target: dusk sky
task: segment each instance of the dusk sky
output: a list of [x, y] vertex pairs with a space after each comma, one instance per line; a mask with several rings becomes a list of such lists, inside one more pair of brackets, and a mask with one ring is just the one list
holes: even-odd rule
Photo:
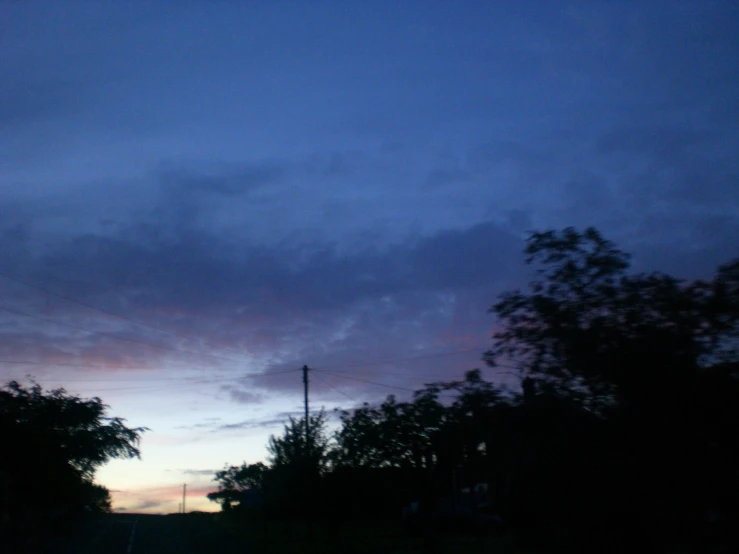
[[734, 1], [341, 1], [56, 1], [0, 2], [0, 365], [3, 381], [32, 375], [43, 385], [101, 398], [132, 426], [147, 426], [141, 461], [114, 461], [99, 472], [98, 480], [112, 490], [116, 510], [176, 512], [182, 483], [189, 483], [188, 508], [216, 510], [203, 496], [216, 488], [211, 475], [224, 465], [265, 460], [267, 437], [302, 406], [301, 365], [317, 368], [311, 377], [311, 405], [331, 411], [395, 393], [402, 398], [425, 382], [455, 378], [476, 366], [498, 383], [509, 379], [479, 362], [497, 322], [487, 311], [501, 292], [528, 283], [521, 252], [527, 231], [593, 225], [633, 255], [636, 269], [668, 271], [687, 278], [704, 275], [739, 253], [739, 5]]

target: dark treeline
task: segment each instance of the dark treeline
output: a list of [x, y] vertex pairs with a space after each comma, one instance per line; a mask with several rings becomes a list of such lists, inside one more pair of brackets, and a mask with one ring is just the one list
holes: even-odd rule
[[108, 408], [99, 398], [84, 399], [60, 389], [45, 391], [37, 383], [28, 388], [14, 381], [0, 388], [0, 528], [0, 546], [12, 552], [38, 537], [46, 537], [85, 514], [110, 512], [110, 493], [105, 487], [94, 482], [96, 470], [112, 458], [139, 457], [138, 443], [145, 428], [128, 428], [122, 419], [106, 417]]
[[527, 290], [504, 293], [490, 311], [498, 317], [498, 330], [483, 360], [492, 367], [516, 368], [521, 380], [517, 390], [507, 390], [482, 379], [480, 370], [469, 371], [462, 381], [430, 383], [404, 403], [390, 395], [383, 403], [341, 412], [341, 428], [329, 435], [324, 413], [310, 417], [307, 434], [304, 420], [290, 419], [281, 436], [270, 438], [268, 464], [230, 466], [215, 475], [220, 489], [208, 496], [231, 513], [331, 520], [334, 524], [365, 518], [406, 519], [409, 528], [427, 534], [445, 529], [504, 533], [543, 551], [630, 552], [644, 548], [665, 553], [677, 546], [695, 552], [717, 552], [739, 547], [735, 529], [739, 529], [739, 260], [721, 266], [710, 280], [683, 281], [661, 273], [636, 274], [629, 270], [629, 257], [591, 228], [581, 232], [570, 229], [531, 234], [525, 252], [535, 275]]

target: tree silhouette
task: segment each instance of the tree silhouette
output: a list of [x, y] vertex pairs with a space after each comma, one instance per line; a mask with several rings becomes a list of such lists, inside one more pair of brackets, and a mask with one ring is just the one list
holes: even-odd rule
[[318, 414], [309, 416], [308, 432], [306, 437], [306, 426], [304, 418], [297, 419], [290, 416], [288, 423], [285, 425], [281, 436], [270, 435], [268, 444], [269, 462], [273, 468], [277, 468], [301, 466], [321, 474], [326, 468], [328, 462], [329, 440], [326, 433], [326, 414], [322, 411]]
[[[713, 475], [727, 489], [736, 490], [736, 473], [728, 468], [728, 460], [737, 461], [737, 433], [737, 411], [733, 407], [739, 400], [739, 385], [730, 368], [736, 367], [739, 312], [739, 260], [720, 267], [712, 280], [685, 281], [660, 273], [629, 274], [629, 257], [591, 227], [582, 232], [569, 229], [531, 234], [526, 246], [527, 262], [535, 266], [536, 274], [527, 293], [519, 290], [504, 294], [490, 310], [498, 316], [500, 328], [494, 335], [494, 345], [484, 356], [490, 365], [513, 363], [523, 368], [540, 390], [575, 403], [602, 419], [600, 436], [608, 436], [609, 458], [621, 461], [616, 467], [597, 455], [597, 467], [611, 472], [608, 479], [617, 486], [620, 500], [612, 505], [673, 526], [693, 526], [710, 507], [719, 503], [719, 486], [695, 475]], [[575, 442], [566, 447], [572, 461], [594, 454], [587, 444]], [[585, 498], [585, 490], [567, 496], [572, 503]], [[577, 474], [587, 475], [586, 467]]]
[[217, 472], [214, 480], [219, 484], [218, 491], [210, 493], [206, 496], [209, 500], [220, 503], [223, 510], [229, 510], [240, 503], [246, 491], [261, 491], [264, 486], [266, 475], [269, 469], [265, 464], [258, 462], [254, 464], [248, 464], [244, 463], [240, 466], [228, 466], [222, 470]]
[[0, 469], [7, 482], [6, 496], [10, 518], [19, 517], [30, 510], [42, 515], [61, 511], [72, 512], [79, 511], [84, 506], [97, 511], [110, 511], [110, 499], [107, 489], [93, 483], [95, 470], [112, 458], [131, 458], [140, 456], [138, 445], [145, 428], [127, 428], [122, 419], [106, 417], [108, 407], [99, 398], [85, 399], [67, 394], [64, 389], [45, 391], [37, 383], [28, 388], [12, 380], [0, 390], [0, 435], [5, 446], [0, 451]]
[[326, 414], [322, 411], [309, 417], [306, 437], [306, 423], [304, 418], [297, 419], [290, 417], [280, 436], [271, 435], [267, 447], [269, 458], [270, 469], [265, 476], [264, 485], [265, 499], [269, 508], [286, 514], [310, 513], [319, 489], [320, 480], [328, 469], [330, 441], [326, 429]]
[[447, 413], [439, 399], [441, 388], [435, 384], [431, 384], [415, 393], [412, 402], [399, 402], [394, 395], [389, 395], [379, 406], [364, 405], [354, 410], [340, 412], [342, 427], [335, 435], [335, 447], [332, 453], [334, 463], [339, 467], [372, 468], [429, 469], [434, 466], [435, 451], [440, 433], [445, 424]]
[[[591, 227], [582, 232], [569, 228], [531, 234], [526, 245], [527, 262], [536, 270], [529, 289], [503, 293], [491, 310], [499, 319], [492, 346], [482, 357], [491, 367], [515, 365], [521, 378], [521, 394], [513, 393], [484, 380], [479, 370], [468, 371], [462, 380], [427, 384], [406, 402], [389, 395], [383, 402], [340, 412], [341, 427], [328, 440], [323, 413], [311, 418], [306, 441], [304, 420], [290, 419], [281, 436], [269, 438], [271, 468], [264, 473], [263, 486], [280, 514], [322, 513], [334, 522], [350, 517], [397, 516], [412, 500], [420, 527], [430, 536], [452, 518], [474, 518], [494, 509], [516, 536], [536, 542], [547, 551], [632, 552], [636, 544], [659, 552], [668, 544], [696, 544], [695, 551], [708, 552], [711, 540], [727, 546], [733, 528], [739, 529], [739, 313], [739, 260], [720, 266], [712, 279], [687, 281], [661, 273], [631, 273], [628, 255]], [[239, 467], [220, 473], [224, 485], [237, 478]], [[483, 498], [471, 493], [478, 487], [488, 491]]]
[[591, 227], [580, 233], [571, 227], [559, 232], [532, 233], [526, 244], [527, 263], [536, 265], [536, 278], [530, 285], [529, 294], [518, 290], [502, 295], [490, 311], [497, 315], [501, 329], [494, 334], [494, 347], [485, 354], [489, 364], [515, 363], [563, 393], [590, 402], [593, 408], [602, 408], [616, 402], [628, 409], [644, 408], [654, 403], [656, 393], [669, 388], [671, 394], [678, 395], [692, 385], [700, 370], [719, 360], [736, 359], [739, 315], [737, 291], [739, 261], [721, 267], [714, 281], [686, 282], [661, 273], [628, 274], [629, 257]]

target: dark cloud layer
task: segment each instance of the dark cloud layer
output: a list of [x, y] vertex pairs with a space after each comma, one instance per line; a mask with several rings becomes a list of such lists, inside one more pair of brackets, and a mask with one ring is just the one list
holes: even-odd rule
[[232, 196], [244, 195], [258, 190], [271, 184], [279, 183], [288, 168], [276, 163], [261, 163], [259, 164], [250, 164], [218, 171], [204, 172], [185, 171], [175, 168], [163, 169], [158, 176], [160, 182], [165, 186], [171, 188], [171, 194], [185, 197], [199, 193]]
[[[251, 371], [274, 373], [307, 360], [330, 367], [362, 360], [404, 358], [421, 353], [446, 353], [483, 346], [494, 323], [485, 312], [500, 291], [526, 284], [520, 251], [526, 230], [595, 224], [631, 252], [639, 269], [664, 269], [686, 276], [701, 275], [738, 253], [734, 238], [739, 235], [739, 84], [734, 67], [739, 51], [736, 7], [726, 2], [633, 3], [591, 2], [517, 10], [486, 2], [470, 2], [450, 10], [432, 6], [329, 9], [258, 10], [234, 4], [212, 12], [203, 4], [187, 2], [173, 11], [158, 3], [141, 3], [124, 11], [72, 3], [64, 10], [50, 3], [46, 16], [16, 5], [7, 12], [11, 24], [0, 65], [9, 84], [0, 91], [0, 136], [8, 146], [8, 163], [0, 172], [0, 272], [175, 334], [163, 334], [3, 280], [0, 285], [6, 307], [127, 338], [249, 362]], [[9, 359], [128, 364], [192, 363], [194, 358], [4, 313], [0, 321], [7, 336], [1, 351]], [[289, 386], [276, 377], [254, 386], [242, 382], [220, 391], [237, 404], [269, 403], [269, 392]], [[476, 362], [472, 356], [422, 370], [428, 372]], [[194, 357], [205, 366], [233, 365], [222, 359]], [[417, 370], [410, 361], [392, 369]]]
[[130, 1], [124, 3], [41, 0], [3, 3], [0, 43], [0, 145], [0, 369], [10, 377], [34, 374], [41, 381], [109, 399], [130, 421], [158, 429], [146, 435], [142, 473], [125, 466], [115, 490], [140, 488], [113, 496], [131, 511], [173, 511], [181, 495], [181, 484], [148, 488], [187, 458], [191, 481], [228, 460], [259, 459], [266, 437], [299, 409], [302, 393], [301, 366], [311, 366], [310, 408], [347, 408], [394, 393], [406, 397], [427, 382], [461, 377], [464, 371], [480, 366], [486, 378], [515, 385], [515, 377], [484, 366], [480, 359], [497, 324], [487, 310], [501, 291], [527, 286], [521, 251], [528, 230], [595, 225], [633, 255], [635, 270], [664, 270], [685, 277], [706, 276], [720, 263], [739, 255], [739, 4], [728, 0], [512, 2], [295, 2], [291, 3]]
[[[341, 254], [329, 245], [296, 243], [270, 249], [254, 245], [244, 245], [237, 251], [227, 239], [200, 232], [175, 218], [174, 239], [161, 238], [149, 228], [133, 227], [117, 237], [81, 236], [59, 243], [51, 253], [29, 259], [25, 256], [5, 257], [4, 271], [62, 294], [121, 314], [189, 334], [205, 333], [209, 340], [223, 339], [224, 344], [240, 345], [232, 334], [281, 335], [309, 322], [330, 325], [363, 305], [384, 304], [387, 316], [402, 320], [416, 318], [424, 310], [436, 307], [421, 304], [436, 295], [455, 294], [463, 290], [497, 286], [513, 278], [519, 265], [517, 240], [504, 227], [493, 223], [478, 224], [462, 231], [441, 231], [431, 236], [414, 238], [384, 249], [362, 250]], [[12, 246], [13, 236], [7, 237], [3, 244]], [[168, 233], [164, 223], [157, 230]], [[80, 307], [69, 304], [70, 311]]]

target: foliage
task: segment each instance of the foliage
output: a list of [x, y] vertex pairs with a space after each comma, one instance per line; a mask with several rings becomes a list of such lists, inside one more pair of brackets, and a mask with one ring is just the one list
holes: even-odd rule
[[[507, 402], [501, 390], [482, 379], [478, 369], [466, 373], [464, 380], [429, 384], [415, 393], [413, 400], [409, 402], [398, 402], [392, 394], [376, 408], [366, 403], [355, 411], [341, 411], [342, 428], [335, 435], [336, 447], [333, 453], [335, 463], [342, 467], [365, 467], [376, 468], [391, 467], [407, 469], [431, 469], [441, 460], [446, 461], [463, 458], [478, 452], [483, 441], [482, 430], [490, 410]], [[445, 406], [439, 398], [442, 394], [455, 396], [451, 405]]]
[[432, 444], [443, 423], [443, 409], [438, 400], [436, 390], [423, 394], [419, 394], [413, 402], [399, 402], [391, 394], [378, 408], [366, 404], [352, 412], [344, 411], [340, 414], [342, 426], [335, 437], [337, 447], [333, 453], [334, 462], [339, 466], [350, 467], [373, 467], [421, 468], [429, 466], [433, 448]]
[[454, 399], [446, 411], [446, 425], [440, 438], [438, 457], [440, 466], [448, 473], [455, 471], [454, 468], [466, 467], [469, 478], [473, 480], [485, 472], [490, 458], [496, 447], [501, 444], [501, 435], [504, 431], [504, 418], [515, 399], [493, 384], [482, 379], [480, 370], [476, 369], [466, 373], [464, 380], [435, 384], [442, 390], [454, 394]]
[[[382, 403], [339, 412], [341, 425], [329, 441], [325, 433], [323, 413], [310, 419], [307, 443], [304, 420], [290, 419], [281, 437], [270, 437], [271, 468], [263, 474], [264, 489], [281, 506], [300, 507], [299, 513], [323, 514], [334, 523], [400, 512], [411, 501], [419, 501], [418, 517], [431, 537], [448, 517], [464, 518], [482, 509], [495, 510], [515, 536], [533, 539], [549, 551], [631, 551], [634, 544], [660, 549], [669, 536], [703, 545], [710, 533], [726, 538], [703, 521], [709, 511], [723, 521], [739, 516], [739, 331], [739, 260], [720, 266], [712, 279], [687, 281], [660, 273], [631, 273], [629, 256], [591, 227], [583, 232], [570, 228], [531, 234], [526, 245], [527, 262], [536, 268], [529, 290], [503, 293], [490, 311], [499, 317], [492, 347], [482, 358], [492, 367], [513, 366], [521, 379], [522, 394], [511, 393], [483, 379], [480, 370], [468, 371], [461, 381], [429, 383], [406, 402], [389, 395]], [[481, 484], [489, 489], [483, 500], [469, 492]]]
[[[530, 433], [523, 443], [523, 427], [516, 431], [519, 441], [542, 458], [559, 459], [559, 474], [572, 484], [568, 491], [557, 490], [555, 476], [539, 469], [527, 478], [538, 483], [527, 509], [547, 498], [567, 497], [570, 505], [580, 504], [592, 513], [617, 509], [647, 517], [656, 525], [695, 525], [701, 515], [739, 491], [735, 471], [728, 468], [739, 461], [736, 438], [739, 434], [739, 382], [737, 378], [739, 326], [739, 260], [720, 267], [712, 279], [687, 281], [660, 273], [629, 273], [629, 257], [591, 228], [581, 232], [571, 228], [532, 234], [526, 244], [527, 262], [535, 266], [536, 274], [527, 293], [519, 290], [504, 294], [491, 309], [498, 317], [500, 327], [485, 358], [491, 366], [515, 364], [544, 392], [554, 399], [570, 401], [600, 418], [595, 431], [586, 431], [577, 442], [560, 440], [556, 457], [543, 436]], [[603, 489], [598, 497], [591, 498], [586, 488], [576, 488], [589, 477]], [[552, 430], [548, 436], [573, 436], [573, 420], [556, 418], [567, 423], [560, 431]], [[537, 425], [549, 424], [540, 414]], [[698, 481], [696, 475], [712, 476]], [[587, 458], [591, 464], [578, 463]]]
[[488, 364], [513, 363], [545, 381], [559, 393], [579, 399], [595, 410], [616, 403], [640, 410], [653, 401], [657, 392], [670, 388], [671, 395], [678, 395], [691, 386], [700, 369], [718, 360], [735, 357], [739, 326], [739, 303], [736, 298], [739, 279], [739, 261], [721, 267], [713, 281], [686, 282], [661, 273], [629, 274], [629, 256], [604, 239], [596, 229], [588, 228], [581, 234], [571, 227], [559, 232], [532, 233], [526, 245], [527, 263], [536, 265], [536, 279], [531, 282], [529, 294], [518, 290], [504, 294], [491, 309], [498, 317], [500, 328], [495, 334], [493, 348], [486, 353]]
[[309, 416], [306, 435], [306, 425], [305, 418], [298, 419], [290, 417], [288, 422], [284, 427], [282, 436], [270, 436], [267, 448], [269, 455], [269, 462], [273, 468], [278, 468], [302, 466], [318, 473], [323, 472], [326, 468], [329, 445], [329, 439], [326, 432], [326, 414], [322, 411], [318, 414]]
[[5, 445], [0, 454], [0, 471], [7, 476], [10, 484], [8, 492], [14, 512], [21, 513], [38, 504], [50, 509], [56, 503], [74, 510], [86, 505], [94, 511], [104, 512], [110, 510], [109, 492], [104, 487], [93, 484], [95, 470], [112, 458], [134, 458], [140, 455], [138, 445], [145, 428], [127, 428], [122, 419], [106, 417], [108, 407], [99, 398], [85, 399], [69, 394], [63, 389], [45, 391], [37, 383], [28, 388], [14, 381], [0, 389], [0, 434]]
[[146, 429], [125, 427], [123, 419], [106, 417], [107, 407], [100, 398], [85, 399], [67, 394], [63, 388], [44, 392], [40, 385], [35, 384], [29, 389], [14, 381], [7, 384], [4, 390], [0, 390], [0, 416], [3, 422], [17, 436], [24, 436], [54, 445], [62, 451], [66, 461], [87, 477], [91, 477], [97, 468], [113, 458], [140, 458], [139, 444], [141, 435]]
[[84, 505], [88, 507], [93, 513], [111, 513], [112, 509], [110, 491], [104, 486], [86, 481], [83, 481], [81, 485], [81, 496], [84, 500]]
[[210, 493], [206, 496], [209, 500], [220, 503], [225, 511], [233, 508], [235, 504], [239, 503], [242, 495], [245, 491], [254, 490], [260, 490], [263, 488], [268, 468], [265, 464], [259, 462], [254, 464], [248, 464], [244, 463], [240, 466], [227, 466], [222, 470], [217, 472], [214, 480], [218, 482], [218, 491]]

